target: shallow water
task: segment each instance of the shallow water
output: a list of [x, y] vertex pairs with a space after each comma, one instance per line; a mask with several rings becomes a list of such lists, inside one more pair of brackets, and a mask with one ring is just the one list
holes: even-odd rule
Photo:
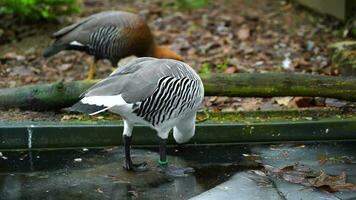
[[3, 156], [0, 160], [0, 199], [119, 199], [188, 199], [227, 180], [234, 173], [256, 167], [255, 163], [242, 160], [241, 154], [248, 153], [249, 149], [245, 146], [225, 147], [221, 146], [209, 147], [192, 147], [172, 148], [168, 150], [170, 163], [179, 166], [191, 166], [197, 171], [193, 174], [186, 177], [175, 178], [159, 173], [156, 168], [158, 154], [150, 149], [133, 149], [133, 161], [147, 161], [150, 168], [148, 172], [136, 173], [125, 172], [122, 168], [123, 153], [121, 148], [80, 150], [64, 150], [21, 152], [2, 152]]
[[[344, 171], [347, 176], [347, 181], [355, 183], [356, 168], [355, 161], [356, 155], [355, 142], [345, 142], [339, 143], [329, 142], [327, 143], [310, 143], [303, 145], [296, 144], [266, 145], [259, 144], [251, 145], [199, 146], [184, 146], [167, 149], [170, 164], [185, 167], [192, 167], [197, 171], [187, 177], [175, 178], [167, 176], [159, 172], [156, 167], [158, 157], [157, 148], [133, 149], [133, 160], [137, 162], [148, 161], [149, 171], [140, 173], [125, 172], [122, 167], [123, 153], [121, 148], [37, 151], [27, 152], [2, 152], [0, 159], [0, 199], [42, 199], [59, 199], [63, 200], [76, 199], [188, 199], [200, 194], [196, 199], [202, 199], [218, 197], [235, 197], [239, 199], [257, 199], [262, 196], [271, 199], [278, 197], [289, 200], [300, 199], [356, 199], [356, 192], [348, 191], [330, 194], [318, 189], [291, 183], [275, 177], [263, 176], [250, 169], [260, 169], [262, 164], [277, 167], [289, 166], [298, 163], [309, 167], [315, 170], [322, 170], [331, 175], [339, 175]], [[326, 156], [333, 159], [323, 164], [320, 163], [320, 156]], [[349, 160], [343, 163], [344, 158]]]

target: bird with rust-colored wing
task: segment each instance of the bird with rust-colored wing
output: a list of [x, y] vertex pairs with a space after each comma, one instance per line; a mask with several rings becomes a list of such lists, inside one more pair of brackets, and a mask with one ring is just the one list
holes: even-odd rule
[[88, 79], [93, 79], [95, 72], [96, 64], [99, 59], [108, 59], [111, 63], [113, 67], [117, 66], [118, 61], [122, 58], [132, 55], [139, 57], [146, 57], [167, 58], [179, 60], [182, 60], [182, 57], [176, 53], [166, 48], [157, 46], [154, 41], [153, 35], [145, 21], [135, 14], [122, 11], [106, 11], [95, 14], [83, 19], [79, 22], [66, 27], [56, 32], [52, 35], [55, 39], [54, 43], [44, 51], [43, 56], [45, 57], [49, 57], [63, 50], [74, 50], [83, 51], [94, 56], [94, 61], [90, 66]]

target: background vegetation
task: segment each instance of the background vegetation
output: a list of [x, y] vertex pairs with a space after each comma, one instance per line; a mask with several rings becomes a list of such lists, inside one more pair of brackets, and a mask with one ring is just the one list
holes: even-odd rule
[[79, 0], [2, 0], [0, 3], [0, 15], [13, 15], [20, 18], [22, 20], [30, 21], [39, 20], [52, 20], [61, 15], [79, 11], [80, 7], [79, 6]]

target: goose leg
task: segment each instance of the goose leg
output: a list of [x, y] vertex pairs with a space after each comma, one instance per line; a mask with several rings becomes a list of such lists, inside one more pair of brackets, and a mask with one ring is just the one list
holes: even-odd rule
[[140, 172], [145, 171], [149, 168], [147, 168], [147, 163], [145, 162], [137, 164], [134, 164], [132, 161], [130, 151], [130, 147], [132, 138], [131, 134], [132, 132], [133, 126], [125, 120], [124, 121], [124, 127], [123, 140], [124, 148], [125, 158], [123, 166], [126, 170], [131, 171]]
[[194, 172], [194, 169], [190, 167], [184, 168], [177, 167], [173, 165], [168, 165], [168, 161], [166, 157], [166, 145], [167, 139], [163, 139], [159, 137], [159, 143], [160, 145], [159, 150], [160, 156], [159, 163], [159, 167], [160, 171], [170, 176], [177, 177], [182, 177]]
[[98, 59], [96, 58], [94, 58], [94, 60], [92, 64], [91, 64], [89, 69], [88, 78], [86, 79], [91, 80], [94, 78], [96, 70], [96, 67]]
[[123, 168], [124, 168], [129, 171], [139, 172], [146, 171], [147, 171], [147, 164], [148, 163], [144, 162], [138, 164], [134, 164], [131, 159], [130, 150], [130, 146], [132, 137], [124, 135], [123, 137], [124, 145], [125, 158]]

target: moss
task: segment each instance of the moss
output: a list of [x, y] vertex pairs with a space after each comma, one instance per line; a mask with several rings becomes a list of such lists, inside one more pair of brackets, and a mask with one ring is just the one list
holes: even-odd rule
[[[263, 74], [246, 74], [234, 74], [230, 75], [222, 74], [206, 74], [201, 76], [205, 89], [205, 96], [256, 97], [295, 96], [328, 97], [351, 101], [356, 101], [356, 96], [355, 90], [356, 84], [356, 79], [345, 78], [341, 77], [333, 77], [302, 74], [279, 74], [275, 73]], [[12, 108], [17, 107], [25, 109], [40, 110], [54, 110], [71, 106], [79, 100], [79, 95], [93, 85], [97, 81], [74, 81], [74, 82], [24, 86], [18, 88], [0, 89], [0, 107], [7, 108]], [[341, 87], [338, 83], [342, 83]]]
[[333, 66], [339, 69], [342, 75], [350, 75], [355, 76], [356, 74], [356, 42], [354, 41], [343, 41], [345, 42], [341, 42], [335, 43], [329, 46], [333, 51], [331, 59], [332, 59]]

